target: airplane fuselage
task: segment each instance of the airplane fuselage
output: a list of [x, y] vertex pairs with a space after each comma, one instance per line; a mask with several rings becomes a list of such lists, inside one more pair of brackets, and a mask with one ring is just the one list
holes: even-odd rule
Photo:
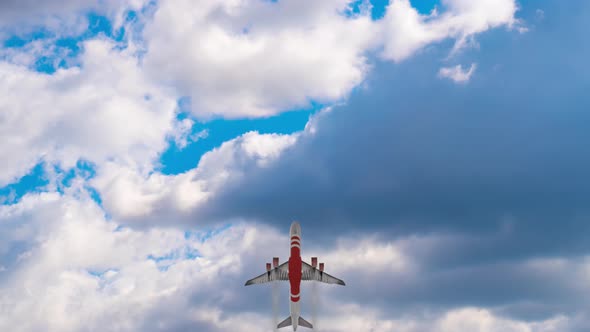
[[293, 326], [293, 331], [297, 331], [298, 327], [302, 326], [312, 330], [314, 325], [301, 316], [301, 281], [304, 280], [320, 282], [328, 284], [345, 285], [344, 281], [324, 272], [324, 263], [319, 263], [319, 268], [317, 257], [311, 257], [311, 264], [304, 262], [301, 258], [301, 226], [296, 221], [291, 224], [289, 232], [289, 241], [291, 253], [288, 260], [279, 265], [279, 257], [273, 257], [272, 263], [266, 263], [266, 272], [258, 276], [247, 281], [244, 286], [259, 284], [278, 281], [289, 281], [289, 301], [290, 315], [278, 324], [277, 328], [281, 328], [289, 326]]
[[290, 311], [293, 330], [296, 331], [298, 326], [298, 322], [300, 314], [300, 287], [302, 275], [302, 262], [300, 253], [301, 249], [301, 228], [298, 222], [293, 222], [290, 229], [290, 256], [288, 265], [289, 269], [290, 297]]
[[307, 328], [313, 329], [313, 324], [300, 316], [301, 280], [320, 282], [328, 284], [336, 284], [344, 286], [344, 281], [324, 272], [324, 263], [319, 263], [319, 267], [316, 268], [317, 264], [317, 257], [312, 257], [311, 264], [304, 262], [301, 258], [301, 228], [298, 222], [292, 222], [290, 229], [289, 237], [290, 247], [290, 258], [280, 265], [278, 257], [273, 257], [272, 263], [266, 263], [266, 272], [256, 277], [246, 281], [245, 286], [260, 284], [278, 281], [288, 281], [290, 286], [290, 315], [276, 326], [278, 329], [291, 326], [295, 332], [299, 326]]

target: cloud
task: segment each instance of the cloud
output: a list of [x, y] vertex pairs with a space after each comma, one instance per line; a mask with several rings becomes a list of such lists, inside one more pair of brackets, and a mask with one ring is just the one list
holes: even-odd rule
[[395, 239], [383, 236], [365, 235], [358, 230], [355, 236], [331, 236], [337, 240], [335, 244], [326, 237], [313, 237], [313, 224], [306, 223], [303, 259], [315, 256], [326, 263], [326, 269], [331, 273], [344, 279], [349, 287], [345, 289], [331, 290], [324, 296], [364, 306], [379, 308], [381, 316], [397, 320], [409, 316], [414, 316], [425, 309], [434, 314], [467, 307], [475, 307], [488, 310], [496, 316], [515, 321], [541, 321], [553, 318], [559, 314], [575, 317], [584, 313], [587, 305], [584, 295], [590, 291], [586, 269], [589, 262], [588, 257], [578, 258], [529, 258], [495, 261], [482, 259], [473, 261], [456, 259], [457, 252], [473, 250], [473, 243], [490, 241], [485, 238], [442, 234], [399, 236]]
[[84, 159], [94, 163], [113, 161], [139, 168], [150, 168], [159, 153], [167, 147], [166, 135], [183, 130], [183, 127], [175, 127], [176, 102], [173, 95], [146, 80], [134, 57], [126, 51], [115, 50], [113, 44], [105, 40], [92, 40], [84, 43], [84, 52], [81, 59], [81, 66], [58, 70], [54, 75], [33, 72], [25, 67], [0, 61], [0, 88], [8, 94], [0, 102], [1, 155], [7, 156], [0, 167], [0, 184], [6, 184], [24, 175], [26, 171], [41, 160], [57, 164], [66, 169], [74, 166], [78, 159]]
[[494, 317], [494, 315], [488, 311], [475, 308], [467, 308], [450, 312], [446, 314], [440, 319], [436, 323], [438, 331], [445, 332], [450, 332], [464, 330], [470, 331], [493, 332], [507, 331], [516, 332], [549, 331], [558, 331], [557, 327], [562, 327], [567, 320], [566, 318], [562, 317], [544, 322], [533, 324]]
[[196, 122], [190, 118], [186, 118], [176, 122], [176, 126], [172, 133], [172, 138], [176, 146], [179, 150], [183, 150], [189, 143], [194, 143], [201, 139], [204, 139], [208, 137], [209, 133], [208, 129], [204, 129], [195, 133], [191, 133], [191, 130]]
[[[288, 256], [288, 240], [286, 230], [257, 224], [241, 223], [211, 232], [201, 231], [183, 232], [175, 228], [157, 227], [142, 230], [120, 227], [116, 220], [107, 220], [98, 205], [87, 197], [45, 193], [25, 196], [19, 203], [0, 207], [0, 225], [19, 224], [30, 231], [25, 237], [2, 232], [2, 243], [11, 246], [12, 253], [0, 252], [1, 261], [16, 254], [21, 257], [0, 273], [0, 328], [19, 326], [19, 331], [91, 331], [99, 327], [107, 331], [180, 331], [189, 328], [207, 331], [231, 331], [238, 325], [254, 330], [264, 330], [264, 325], [269, 327], [270, 295], [265, 287], [244, 288], [243, 281], [264, 270], [264, 262], [276, 255], [283, 260]], [[346, 288], [321, 287], [320, 295], [329, 306], [321, 307], [321, 326], [324, 331], [348, 331], [352, 326], [360, 330], [424, 332], [429, 331], [454, 331], [465, 328], [475, 331], [525, 331], [529, 332], [576, 331], [569, 328], [582, 322], [577, 316], [558, 315], [549, 319], [526, 320], [504, 317], [489, 309], [475, 306], [444, 307], [427, 311], [396, 305], [391, 308], [380, 304], [391, 299], [388, 288], [402, 282], [404, 274], [414, 278], [426, 272], [415, 268], [422, 265], [416, 251], [426, 239], [382, 240], [368, 237], [338, 238], [341, 244], [335, 248], [310, 240], [304, 235], [304, 253], [306, 261], [313, 253], [326, 263], [327, 270], [347, 280]], [[588, 262], [561, 261], [557, 267], [554, 262], [540, 260], [529, 265], [541, 276], [564, 268], [588, 269]], [[359, 306], [359, 294], [381, 292], [381, 297]], [[309, 310], [310, 289], [304, 284], [302, 309]], [[580, 275], [564, 273], [560, 282], [566, 284], [579, 279]], [[356, 258], [365, 268], [354, 268], [345, 262], [350, 259], [345, 252]], [[386, 276], [394, 278], [395, 282], [383, 282], [383, 271], [398, 271]], [[393, 267], [390, 263], [406, 261]]]
[[13, 32], [21, 32], [30, 31], [35, 28], [44, 27], [52, 31], [56, 31], [60, 34], [69, 35], [75, 35], [81, 33], [88, 27], [88, 23], [84, 16], [88, 12], [92, 11], [108, 15], [114, 19], [119, 21], [124, 12], [128, 10], [139, 10], [148, 2], [143, 0], [127, 0], [123, 1], [107, 0], [49, 0], [41, 2], [30, 0], [5, 0], [0, 3], [0, 29], [7, 30]]
[[105, 207], [109, 212], [122, 219], [142, 223], [154, 222], [161, 225], [161, 220], [167, 220], [166, 216], [188, 217], [190, 211], [203, 204], [225, 185], [239, 179], [254, 168], [266, 167], [282, 153], [296, 142], [298, 135], [260, 134], [256, 132], [249, 132], [224, 143], [220, 147], [208, 152], [202, 156], [197, 167], [179, 175], [165, 175], [157, 172], [141, 173], [134, 168], [123, 166], [117, 163], [109, 163], [98, 169], [99, 175], [90, 183], [99, 190]]
[[[367, 83], [368, 89], [357, 92], [345, 105], [335, 107], [316, 122], [314, 136], [302, 136], [292, 148], [269, 167], [260, 169], [226, 186], [212, 199], [192, 212], [193, 219], [224, 220], [238, 217], [286, 227], [291, 218], [307, 224], [306, 237], [335, 246], [334, 234], [352, 234], [357, 237], [378, 233], [384, 238], [402, 238], [414, 235], [448, 235], [453, 239], [431, 251], [417, 245], [413, 250], [424, 252], [426, 264], [418, 264], [401, 253], [401, 261], [421, 272], [415, 275], [397, 274], [394, 282], [378, 288], [367, 282], [362, 293], [355, 294], [356, 303], [373, 304], [380, 299], [383, 308], [433, 307], [443, 310], [465, 307], [485, 308], [494, 314], [512, 320], [552, 320], [557, 314], [578, 317], [588, 290], [584, 283], [563, 281], [571, 274], [575, 280], [585, 280], [583, 269], [566, 264], [557, 271], [551, 268], [551, 257], [575, 261], [588, 255], [588, 226], [585, 222], [590, 213], [583, 198], [588, 196], [590, 160], [584, 152], [589, 132], [585, 124], [590, 122], [584, 88], [588, 83], [583, 55], [588, 49], [582, 33], [569, 36], [559, 50], [554, 49], [548, 36], [582, 30], [588, 22], [576, 14], [577, 19], [563, 21], [558, 29], [539, 26], [535, 32], [518, 36], [518, 43], [505, 38], [506, 32], [498, 31], [487, 36], [485, 47], [494, 51], [478, 58], [478, 82], [460, 87], [430, 77], [439, 70], [440, 53], [423, 54], [402, 64], [380, 63]], [[372, 263], [370, 256], [342, 250], [347, 254]], [[394, 257], [399, 247], [378, 250]], [[567, 9], [567, 13], [588, 12], [588, 7]], [[532, 262], [536, 259], [547, 259], [539, 271]], [[568, 67], [550, 59], [570, 58]]]
[[[123, 51], [104, 40], [86, 41], [79, 59], [73, 61], [81, 65], [60, 70], [51, 76], [26, 70], [48, 52], [62, 52], [41, 40], [27, 44], [24, 50], [4, 50], [5, 62], [0, 63], [3, 72], [2, 89], [11, 92], [11, 97], [0, 105], [0, 111], [7, 114], [13, 113], [4, 124], [12, 129], [3, 131], [5, 137], [14, 136], [16, 132], [28, 132], [21, 140], [7, 140], [3, 152], [13, 157], [1, 168], [0, 184], [12, 183], [41, 159], [69, 168], [80, 158], [99, 163], [109, 160], [145, 173], [153, 169], [157, 155], [167, 146], [166, 138], [171, 138], [180, 149], [191, 139], [187, 133], [193, 119], [177, 121], [171, 117], [175, 109], [171, 101], [181, 95], [191, 95], [193, 114], [202, 118], [218, 115], [229, 117], [267, 116], [282, 111], [307, 105], [310, 100], [332, 102], [344, 98], [363, 81], [369, 69], [366, 53], [381, 44], [380, 23], [372, 21], [366, 13], [347, 15], [348, 1], [332, 0], [309, 7], [292, 1], [270, 2], [220, 3], [214, 0], [203, 4], [196, 13], [190, 2], [159, 3], [153, 14], [140, 14], [147, 51], [141, 60], [136, 58], [140, 49], [133, 41]], [[96, 4], [92, 1], [84, 3], [65, 2], [60, 10], [55, 2], [47, 2], [47, 12], [79, 13], [83, 8], [93, 8]], [[110, 2], [104, 3], [104, 11], [122, 12], [123, 8], [139, 8], [146, 5], [140, 1], [115, 5]], [[14, 12], [26, 11], [28, 4], [7, 2], [3, 5]], [[449, 10], [476, 10], [468, 6], [454, 4]], [[197, 21], [183, 19], [179, 12], [190, 13]], [[43, 105], [53, 105], [50, 111], [39, 112]], [[170, 83], [175, 89], [166, 89], [158, 83]], [[26, 113], [33, 121], [24, 122], [21, 118]], [[469, 29], [471, 35], [486, 29]], [[108, 129], [112, 133], [106, 137], [99, 134]], [[28, 95], [38, 96], [35, 101], [27, 100]], [[68, 56], [60, 54], [58, 60]]]
[[445, 1], [446, 11], [440, 15], [422, 16], [405, 0], [395, 0], [388, 6], [386, 16], [381, 21], [372, 21], [369, 14], [364, 12], [354, 15], [345, 15], [350, 0], [334, 0], [302, 4], [292, 0], [275, 2], [261, 1], [223, 2], [211, 0], [196, 8], [188, 1], [160, 4], [152, 20], [148, 21], [144, 33], [148, 50], [145, 60], [146, 67], [154, 76], [178, 88], [181, 94], [193, 96], [193, 114], [203, 119], [217, 115], [231, 118], [268, 116], [283, 111], [307, 106], [311, 100], [329, 103], [341, 100], [363, 81], [370, 69], [367, 55], [383, 47], [382, 58], [400, 61], [407, 58], [426, 45], [449, 38], [456, 39], [455, 49], [459, 49], [477, 34], [499, 26], [514, 26], [518, 21], [514, 18], [517, 8], [514, 0], [469, 2], [463, 1]]
[[495, 315], [489, 311], [481, 308], [467, 307], [448, 311], [438, 315], [424, 314], [402, 319], [391, 319], [383, 318], [373, 310], [368, 310], [350, 305], [342, 307], [341, 312], [347, 311], [349, 314], [343, 317], [331, 317], [322, 322], [323, 330], [328, 332], [345, 331], [352, 329], [362, 331], [371, 331], [426, 332], [430, 331], [453, 332], [462, 331], [485, 332], [553, 332], [562, 331], [570, 325], [567, 317], [558, 317], [547, 321], [531, 322], [505, 319]]
[[[398, 272], [407, 272], [411, 267], [411, 263], [404, 253], [392, 243], [386, 243], [382, 244], [375, 239], [368, 238], [361, 241], [358, 239], [349, 239], [338, 244], [335, 250], [331, 255], [321, 259], [332, 262], [336, 262], [335, 266], [330, 266], [331, 270], [338, 272], [349, 271], [358, 271], [359, 263], [362, 265], [371, 266], [375, 269], [383, 268], [385, 272], [393, 273]], [[378, 271], [374, 270], [366, 273], [376, 274]]]
[[292, 0], [276, 2], [257, 1], [227, 2], [210, 0], [202, 3], [196, 8], [191, 1], [162, 2], [155, 13], [153, 19], [147, 22], [144, 34], [148, 49], [145, 59], [146, 68], [157, 78], [177, 86], [181, 93], [192, 97], [194, 114], [201, 118], [219, 115], [231, 118], [268, 116], [284, 110], [307, 106], [310, 100], [330, 102], [343, 98], [361, 82], [369, 68], [364, 52], [372, 42], [372, 23], [369, 17], [363, 16], [348, 17], [338, 13], [346, 8], [348, 1], [334, 0], [302, 4]]
[[443, 78], [447, 78], [457, 83], [465, 83], [469, 81], [471, 77], [477, 66], [474, 62], [469, 68], [464, 70], [461, 65], [457, 65], [452, 67], [444, 67], [439, 70], [439, 77]]
[[[91, 199], [46, 193], [26, 196], [19, 204], [0, 207], [0, 224], [19, 224], [28, 234], [2, 233], [4, 245], [8, 244], [22, 258], [8, 265], [0, 274], [0, 326], [4, 329], [18, 327], [18, 331], [91, 331], [99, 327], [107, 331], [159, 331], [180, 324], [195, 326], [208, 323], [214, 328], [218, 325], [217, 308], [231, 300], [232, 293], [223, 290], [223, 285], [229, 282], [233, 283], [243, 267], [244, 252], [261, 250], [265, 247], [254, 248], [257, 239], [270, 237], [267, 230], [240, 227], [225, 230], [208, 238], [198, 231], [188, 235], [176, 229], [161, 228], [139, 231], [118, 227], [115, 222], [106, 220], [100, 208]], [[2, 262], [14, 254], [0, 251]], [[226, 330], [228, 322], [221, 327], [213, 330]], [[177, 320], [171, 321], [165, 318], [170, 314]], [[192, 304], [193, 298], [200, 300]]]
[[[345, 105], [337, 107], [316, 122], [316, 134], [299, 140], [297, 145], [270, 167], [256, 172], [227, 187], [205, 206], [194, 212], [195, 216], [226, 218], [238, 216], [261, 220], [284, 220], [286, 216], [313, 223], [314, 233], [325, 235], [336, 226], [342, 232], [355, 229], [390, 231], [392, 235], [401, 233], [452, 231], [490, 235], [498, 241], [496, 255], [530, 254], [539, 250], [543, 252], [583, 251], [585, 238], [583, 218], [590, 212], [579, 198], [587, 196], [589, 158], [575, 151], [581, 151], [589, 133], [583, 125], [588, 119], [582, 89], [586, 82], [575, 65], [564, 69], [556, 63], [540, 66], [529, 58], [548, 48], [546, 34], [554, 35], [553, 31], [540, 30], [535, 34], [520, 35], [522, 44], [517, 45], [505, 39], [503, 32], [488, 36], [488, 48], [497, 50], [491, 55], [481, 57], [477, 67], [483, 82], [459, 87], [428, 78], [438, 70], [437, 54], [426, 54], [410, 62], [399, 64], [381, 63], [367, 84], [370, 88], [357, 94]], [[580, 56], [586, 50], [580, 34], [566, 40], [565, 46], [548, 57], [574, 56], [573, 63], [584, 63]], [[581, 23], [574, 20], [561, 25], [560, 31], [567, 31], [570, 25], [579, 29]], [[555, 235], [571, 240], [555, 242]], [[479, 252], [483, 255], [486, 247], [482, 242]], [[499, 74], [497, 64], [503, 65]], [[566, 86], [557, 81], [568, 81]]]
[[198, 135], [195, 136], [189, 135], [192, 128], [194, 124], [193, 120], [187, 118], [177, 122], [177, 128], [174, 132], [174, 136], [172, 137], [176, 146], [180, 149], [185, 148], [188, 143], [193, 141], [193, 137], [194, 138], [198, 139]]
[[[304, 223], [306, 258], [317, 254], [330, 272], [348, 281], [345, 288], [322, 288], [321, 294], [331, 305], [322, 307], [322, 327], [326, 331], [370, 330], [381, 331], [517, 331], [536, 332], [588, 330], [588, 249], [587, 204], [589, 159], [582, 152], [588, 139], [584, 66], [587, 43], [583, 43], [584, 24], [571, 19], [558, 30], [569, 34], [556, 49], [541, 24], [538, 33], [518, 36], [518, 46], [499, 32], [486, 35], [487, 51], [478, 62], [478, 82], [460, 88], [433, 78], [447, 52], [425, 52], [412, 61], [400, 62], [432, 43], [452, 38], [458, 51], [476, 34], [493, 27], [514, 25], [510, 3], [447, 1], [442, 14], [413, 17], [406, 1], [393, 1], [383, 21], [371, 22], [365, 17], [333, 14], [345, 2], [327, 1], [311, 5], [284, 1], [277, 4], [260, 2], [253, 9], [237, 4], [204, 3], [194, 28], [176, 9], [163, 2], [146, 31], [147, 52], [141, 63], [131, 49], [122, 51], [101, 40], [85, 43], [80, 68], [63, 69], [52, 75], [35, 73], [16, 63], [0, 63], [0, 88], [12, 95], [0, 103], [2, 154], [14, 157], [0, 166], [0, 181], [10, 182], [41, 159], [67, 168], [84, 158], [96, 164], [96, 175], [92, 180], [76, 179], [61, 193], [28, 194], [15, 204], [0, 206], [0, 329], [71, 331], [183, 331], [191, 328], [206, 331], [260, 330], [270, 312], [264, 288], [243, 288], [244, 280], [260, 273], [271, 256], [288, 257], [286, 224], [296, 217]], [[204, 155], [197, 167], [181, 175], [169, 176], [157, 172], [158, 155], [172, 139], [179, 147], [188, 142], [193, 120], [176, 120], [176, 92], [153, 83], [156, 76], [192, 95], [196, 115], [262, 116], [318, 98], [333, 101], [345, 96], [364, 79], [368, 88], [310, 122], [303, 133], [292, 135], [247, 133]], [[377, 63], [369, 79], [364, 51], [380, 45], [364, 33], [382, 26], [391, 30], [383, 56], [399, 63]], [[395, 31], [392, 9], [405, 9], [412, 31], [405, 36]], [[161, 47], [180, 50], [178, 63], [188, 66], [185, 74], [173, 63], [166, 69], [163, 60], [173, 55]], [[176, 23], [162, 32], [162, 40], [174, 36], [169, 43], [154, 44], [156, 23]], [[312, 29], [309, 53], [292, 46], [308, 46], [297, 24]], [[190, 32], [205, 32], [212, 42], [191, 45]], [[88, 197], [87, 184], [95, 186], [101, 194], [102, 207]], [[308, 78], [327, 71], [335, 86]], [[207, 232], [204, 225], [233, 222], [232, 226]], [[323, 58], [319, 43], [329, 50], [336, 65]], [[163, 58], [150, 63], [154, 45]], [[295, 93], [279, 83], [291, 79]], [[231, 76], [243, 67], [247, 76]], [[351, 44], [343, 42], [346, 35], [355, 37]], [[554, 60], [568, 57], [568, 66]], [[268, 64], [267, 72], [253, 69]]]
[[384, 48], [381, 54], [383, 58], [392, 60], [397, 62], [402, 61], [429, 44], [451, 38], [455, 40], [454, 53], [467, 45], [474, 35], [496, 27], [505, 26], [510, 28], [518, 24], [515, 14], [518, 8], [516, 2], [512, 0], [503, 0], [499, 1], [489, 0], [480, 1], [450, 0], [443, 1], [444, 12], [440, 13], [436, 10], [429, 15], [422, 15], [412, 6], [409, 0], [392, 0], [387, 8], [382, 23], [384, 38]]

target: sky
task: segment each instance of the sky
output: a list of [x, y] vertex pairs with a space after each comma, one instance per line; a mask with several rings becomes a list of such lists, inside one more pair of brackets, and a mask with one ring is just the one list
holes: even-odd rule
[[[590, 139], [589, 53], [590, 5], [587, 1], [531, 0], [305, 0], [165, 1], [143, 0], [78, 0], [22, 1], [0, 1], [0, 325], [0, 331], [273, 331], [272, 287], [243, 287], [245, 281], [261, 273], [274, 255], [288, 260], [288, 229], [294, 219], [302, 223], [302, 259], [318, 256], [329, 273], [346, 281], [346, 287], [302, 285], [302, 316], [313, 320], [317, 331], [433, 332], [580, 332], [590, 330], [590, 157], [587, 146]], [[288, 316], [288, 284], [280, 285], [279, 317]]]

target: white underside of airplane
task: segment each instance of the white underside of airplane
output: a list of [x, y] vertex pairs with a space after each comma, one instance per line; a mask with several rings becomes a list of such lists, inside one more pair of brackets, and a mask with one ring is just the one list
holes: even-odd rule
[[313, 325], [300, 316], [300, 285], [301, 281], [316, 281], [330, 284], [345, 285], [344, 281], [334, 277], [324, 272], [324, 263], [320, 263], [317, 267], [317, 258], [313, 256], [311, 264], [302, 261], [300, 253], [301, 247], [301, 228], [298, 222], [293, 222], [290, 228], [290, 246], [291, 254], [288, 261], [279, 265], [278, 257], [273, 257], [273, 264], [267, 263], [267, 271], [261, 275], [247, 281], [245, 285], [260, 284], [277, 281], [290, 281], [290, 316], [278, 324], [277, 328], [292, 326], [295, 332], [299, 326], [301, 326], [313, 329]]

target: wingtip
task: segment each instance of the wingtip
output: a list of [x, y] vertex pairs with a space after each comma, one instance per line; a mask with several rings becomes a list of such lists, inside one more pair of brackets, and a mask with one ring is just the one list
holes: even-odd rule
[[345, 286], [346, 285], [344, 281], [339, 281], [341, 282], [337, 283], [343, 286]]

